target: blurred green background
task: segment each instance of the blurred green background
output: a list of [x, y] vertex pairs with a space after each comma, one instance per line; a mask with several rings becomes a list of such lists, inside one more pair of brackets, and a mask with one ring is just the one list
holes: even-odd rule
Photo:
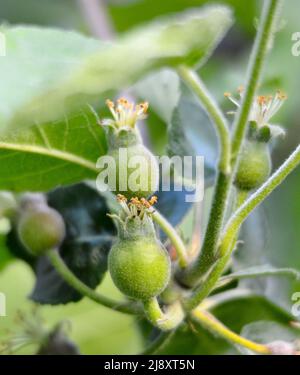
[[[107, 10], [115, 32], [119, 34], [137, 25], [153, 19], [163, 14], [178, 12], [186, 8], [200, 6], [205, 3], [227, 3], [233, 7], [235, 16], [235, 25], [210, 59], [200, 72], [202, 77], [225, 110], [231, 109], [222, 96], [225, 91], [233, 91], [243, 82], [250, 49], [255, 35], [255, 27], [262, 1], [250, 0], [246, 1], [234, 0], [222, 1], [180, 0], [112, 0], [107, 2]], [[41, 311], [45, 320], [50, 326], [64, 317], [72, 322], [71, 336], [78, 344], [83, 353], [94, 354], [129, 354], [138, 353], [142, 348], [142, 338], [136, 327], [135, 319], [101, 307], [84, 299], [80, 303], [57, 307], [42, 307]], [[300, 11], [300, 3], [296, 0], [289, 0], [285, 2], [276, 42], [267, 62], [261, 91], [268, 94], [279, 88], [288, 93], [288, 99], [275, 120], [286, 128], [287, 132], [286, 140], [277, 145], [273, 158], [275, 167], [280, 164], [300, 141], [300, 103], [299, 98], [300, 76], [300, 57], [294, 57], [291, 52], [292, 44], [291, 37], [293, 32], [300, 31], [299, 15]], [[264, 234], [263, 249], [258, 249], [249, 255], [249, 264], [259, 264], [262, 257], [277, 266], [291, 266], [300, 270], [300, 169], [298, 168], [272, 195], [263, 206], [266, 229]], [[76, 30], [88, 35], [91, 31], [87, 19], [82, 10], [82, 2], [73, 0], [0, 0], [0, 23], [21, 24], [31, 24]], [[33, 275], [31, 269], [22, 261], [12, 261], [0, 274], [0, 291], [7, 296], [7, 317], [0, 319], [0, 339], [6, 329], [14, 328], [14, 317], [17, 309], [30, 309], [30, 303], [26, 298], [33, 285]], [[292, 291], [300, 290], [300, 284], [281, 280], [263, 284], [263, 293], [286, 309], [290, 311]], [[121, 298], [107, 275], [104, 283], [100, 286], [101, 292]], [[151, 140], [155, 139], [157, 135], [162, 139], [162, 131], [166, 128], [161, 122], [159, 127], [151, 128]], [[0, 248], [0, 257], [5, 258], [5, 250]], [[252, 232], [254, 244], [259, 233]]]

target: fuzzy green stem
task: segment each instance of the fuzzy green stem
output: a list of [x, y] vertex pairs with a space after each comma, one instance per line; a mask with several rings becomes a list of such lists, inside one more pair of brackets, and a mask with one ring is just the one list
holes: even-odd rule
[[152, 216], [153, 220], [158, 224], [168, 237], [169, 238], [177, 253], [179, 266], [182, 268], [186, 267], [188, 263], [188, 259], [187, 252], [185, 245], [173, 226], [156, 210], [152, 212]]
[[231, 180], [229, 176], [219, 172], [215, 189], [211, 208], [211, 212], [205, 235], [202, 248], [200, 254], [190, 266], [181, 272], [178, 273], [178, 278], [181, 283], [187, 286], [192, 286], [196, 284], [200, 277], [204, 275], [214, 263], [217, 260], [216, 253], [217, 246], [221, 231], [227, 204], [227, 195], [230, 185]]
[[207, 276], [195, 290], [191, 296], [186, 299], [185, 304], [186, 309], [191, 310], [197, 306], [208, 296], [223, 273], [229, 259], [234, 248], [235, 240], [241, 225], [248, 216], [265, 198], [269, 196], [274, 189], [281, 184], [284, 180], [300, 163], [300, 144], [290, 156], [266, 182], [242, 204], [239, 208], [233, 215], [226, 226], [222, 235], [219, 248], [219, 258], [214, 265]]
[[246, 80], [247, 84], [240, 110], [236, 118], [232, 140], [232, 159], [231, 163], [234, 167], [237, 161], [238, 155], [245, 136], [249, 115], [253, 101], [261, 75], [267, 52], [272, 40], [275, 29], [277, 17], [281, 0], [269, 0], [264, 2], [265, 4], [263, 11], [254, 46], [250, 58]]
[[220, 109], [217, 105], [214, 100], [209, 93], [204, 84], [201, 80], [193, 70], [185, 66], [181, 66], [177, 69], [182, 79], [193, 91], [199, 99], [201, 103], [213, 121], [216, 127], [221, 146], [221, 153], [219, 163], [219, 170], [225, 174], [225, 175], [229, 173], [230, 169], [230, 165], [231, 155], [230, 151], [231, 149], [229, 128], [225, 117]]
[[62, 278], [71, 286], [81, 294], [86, 297], [104, 306], [114, 310], [120, 312], [128, 314], [141, 314], [142, 310], [138, 307], [131, 304], [118, 302], [106, 297], [99, 294], [79, 280], [67, 266], [63, 260], [60, 256], [57, 250], [50, 250], [47, 255], [50, 261], [53, 266]]
[[[230, 256], [219, 259], [219, 263], [215, 263], [216, 267], [212, 269], [212, 273], [210, 275], [210, 283], [205, 283], [201, 286], [202, 290], [202, 294], [205, 295], [209, 292], [211, 288], [215, 288], [219, 279], [218, 273], [221, 268], [223, 273], [226, 269], [226, 267], [230, 258]], [[244, 203], [247, 198], [250, 192], [242, 190], [237, 190], [235, 199], [234, 210], [236, 210]], [[231, 250], [230, 255], [236, 246], [237, 241], [238, 237], [238, 231], [231, 244]], [[203, 297], [201, 297], [202, 301]]]
[[214, 288], [218, 280], [222, 274], [230, 258], [230, 254], [221, 258], [216, 261], [207, 275], [193, 291], [192, 295], [188, 297], [183, 301], [185, 310], [192, 310], [206, 298]]
[[159, 305], [158, 301], [156, 297], [144, 302], [144, 307], [145, 313], [149, 321], [156, 327], [163, 331], [167, 331], [172, 330], [178, 326], [183, 320], [185, 316], [184, 312], [179, 301], [177, 301], [167, 307], [165, 312], [162, 311]]
[[229, 189], [230, 181], [230, 171], [231, 149], [229, 128], [225, 117], [211, 96], [203, 83], [194, 71], [184, 66], [180, 66], [178, 71], [183, 81], [193, 90], [215, 125], [220, 142], [221, 150], [219, 164], [219, 172], [217, 179], [214, 195], [210, 218], [205, 235], [201, 252], [194, 262], [183, 272], [178, 275], [180, 282], [187, 286], [193, 286], [198, 280], [209, 268], [215, 262], [215, 252], [211, 250], [216, 248], [218, 239], [221, 231], [226, 204], [227, 189]]
[[215, 318], [213, 315], [208, 312], [201, 309], [201, 308], [197, 308], [191, 312], [191, 317], [193, 320], [212, 332], [223, 338], [233, 344], [237, 344], [257, 353], [266, 355], [271, 353], [270, 349], [265, 345], [254, 342], [243, 337], [232, 331]]

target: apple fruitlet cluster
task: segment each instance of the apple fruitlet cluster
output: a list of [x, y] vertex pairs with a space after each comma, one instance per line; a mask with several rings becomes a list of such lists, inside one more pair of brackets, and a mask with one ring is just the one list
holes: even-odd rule
[[[135, 299], [145, 301], [160, 294], [166, 287], [170, 279], [171, 267], [169, 254], [157, 238], [151, 215], [156, 198], [154, 196], [147, 200], [157, 189], [159, 181], [159, 170], [157, 162], [154, 156], [143, 144], [140, 136], [136, 127], [136, 122], [145, 118], [149, 103], [142, 103], [135, 105], [121, 97], [116, 104], [107, 99], [107, 104], [114, 118], [104, 120], [100, 123], [105, 126], [108, 146], [108, 155], [113, 157], [116, 167], [116, 187], [114, 191], [121, 206], [121, 213], [116, 219], [118, 226], [118, 239], [111, 249], [108, 258], [108, 268], [114, 283], [125, 295]], [[134, 170], [129, 163], [135, 158], [141, 160], [137, 184], [127, 184]], [[120, 148], [127, 150], [127, 158], [120, 158]], [[127, 186], [126, 190], [119, 188], [123, 185]], [[141, 180], [146, 176], [146, 180], [142, 185]]]

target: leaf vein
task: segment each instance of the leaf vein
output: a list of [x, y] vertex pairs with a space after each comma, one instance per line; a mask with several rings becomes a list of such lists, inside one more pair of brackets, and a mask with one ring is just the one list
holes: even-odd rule
[[19, 144], [0, 142], [0, 150], [8, 150], [27, 153], [38, 154], [66, 161], [71, 163], [79, 165], [85, 168], [97, 173], [98, 171], [96, 167], [96, 163], [80, 157], [76, 155], [68, 153], [67, 152], [54, 149], [48, 149], [44, 147], [40, 146], [25, 144]]

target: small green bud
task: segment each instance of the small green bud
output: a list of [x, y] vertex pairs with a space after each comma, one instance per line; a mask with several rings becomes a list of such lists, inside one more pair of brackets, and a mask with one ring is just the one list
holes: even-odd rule
[[248, 139], [244, 144], [242, 151], [239, 162], [235, 179], [235, 184], [239, 189], [249, 191], [257, 188], [264, 183], [269, 176], [271, 172], [271, 161], [269, 149], [267, 144], [263, 142], [248, 141]]
[[18, 234], [21, 241], [28, 251], [34, 255], [39, 256], [50, 250], [60, 246], [65, 237], [66, 231], [65, 224], [61, 215], [57, 211], [50, 207], [42, 200], [37, 199], [36, 201], [32, 200], [30, 204], [28, 199], [22, 204], [23, 208], [20, 214], [18, 225]]

